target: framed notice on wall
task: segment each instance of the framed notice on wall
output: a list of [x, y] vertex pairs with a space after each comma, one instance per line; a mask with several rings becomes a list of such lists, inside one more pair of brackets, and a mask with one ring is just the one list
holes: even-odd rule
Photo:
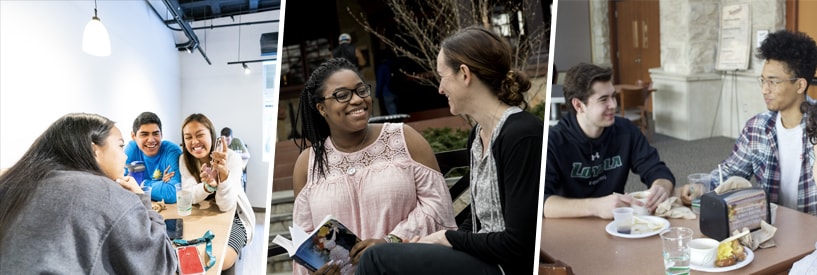
[[737, 4], [733, 5], [726, 5], [722, 9], [719, 39], [719, 45], [717, 53], [717, 57], [716, 70], [730, 71], [737, 70], [744, 70], [748, 69], [751, 46], [751, 25], [750, 8], [749, 4]]

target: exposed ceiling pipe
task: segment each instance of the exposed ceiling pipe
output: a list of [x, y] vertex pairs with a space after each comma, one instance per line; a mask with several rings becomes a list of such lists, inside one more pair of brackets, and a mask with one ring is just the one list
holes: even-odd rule
[[[249, 25], [261, 24], [276, 23], [281, 22], [277, 19], [275, 20], [268, 20], [245, 22], [241, 23], [237, 23], [218, 25], [195, 27], [191, 28], [194, 30], [205, 29], [210, 29], [228, 27], [233, 27]], [[163, 21], [166, 27], [174, 31], [184, 31], [180, 28], [175, 28], [170, 25], [172, 24], [176, 24], [176, 20], [165, 20], [159, 12], [148, 2], [149, 5], [158, 18]]]
[[232, 27], [248, 25], [261, 24], [273, 23], [277, 23], [280, 21], [276, 19], [276, 20], [253, 21], [251, 22], [235, 23], [229, 24], [217, 25], [207, 26], [195, 27], [191, 28], [194, 30], [203, 29], [209, 29], [227, 27]]
[[188, 23], [184, 21], [182, 17], [181, 8], [175, 5], [169, 0], [162, 0], [168, 10], [172, 16], [174, 20], [169, 22], [179, 25], [182, 29], [176, 29], [169, 26], [168, 20], [164, 20], [163, 18], [156, 10], [148, 0], [145, 0], [154, 11], [154, 12], [165, 24], [169, 29], [177, 31], [182, 31], [189, 41], [182, 43], [178, 43], [175, 45], [178, 50], [187, 50], [188, 52], [197, 49], [209, 65], [213, 65], [212, 64], [205, 52], [201, 49], [198, 38], [193, 30]]

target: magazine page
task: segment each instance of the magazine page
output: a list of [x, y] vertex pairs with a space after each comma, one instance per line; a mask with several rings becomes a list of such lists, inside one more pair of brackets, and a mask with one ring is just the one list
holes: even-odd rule
[[308, 240], [300, 245], [295, 255], [294, 259], [312, 271], [316, 270], [328, 262], [338, 263], [341, 267], [341, 274], [349, 274], [353, 269], [349, 255], [351, 249], [360, 239], [345, 226], [328, 215], [321, 226], [316, 229]]

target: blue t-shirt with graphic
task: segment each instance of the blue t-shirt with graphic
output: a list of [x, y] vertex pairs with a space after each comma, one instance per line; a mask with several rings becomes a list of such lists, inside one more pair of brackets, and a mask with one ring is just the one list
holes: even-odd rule
[[[182, 152], [180, 146], [170, 141], [163, 140], [160, 145], [159, 153], [151, 157], [145, 155], [138, 147], [135, 141], [131, 140], [126, 146], [124, 150], [127, 157], [127, 163], [129, 164], [134, 161], [143, 161], [146, 168], [144, 176], [144, 186], [151, 186], [151, 199], [154, 201], [163, 201], [168, 204], [172, 204], [176, 203], [176, 185], [181, 183], [181, 176], [179, 170], [179, 158]], [[162, 180], [164, 173], [169, 165], [168, 173], [175, 172], [175, 174], [167, 183]]]

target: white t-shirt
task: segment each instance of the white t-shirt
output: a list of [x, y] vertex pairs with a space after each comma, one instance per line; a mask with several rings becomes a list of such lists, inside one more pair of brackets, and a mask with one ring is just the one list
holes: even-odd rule
[[803, 128], [799, 126], [788, 129], [784, 128], [781, 120], [781, 116], [778, 112], [776, 125], [777, 137], [777, 141], [779, 152], [779, 158], [778, 158], [781, 175], [779, 198], [780, 204], [788, 208], [797, 209], [797, 201], [799, 180], [801, 173], [801, 168], [803, 153]]

